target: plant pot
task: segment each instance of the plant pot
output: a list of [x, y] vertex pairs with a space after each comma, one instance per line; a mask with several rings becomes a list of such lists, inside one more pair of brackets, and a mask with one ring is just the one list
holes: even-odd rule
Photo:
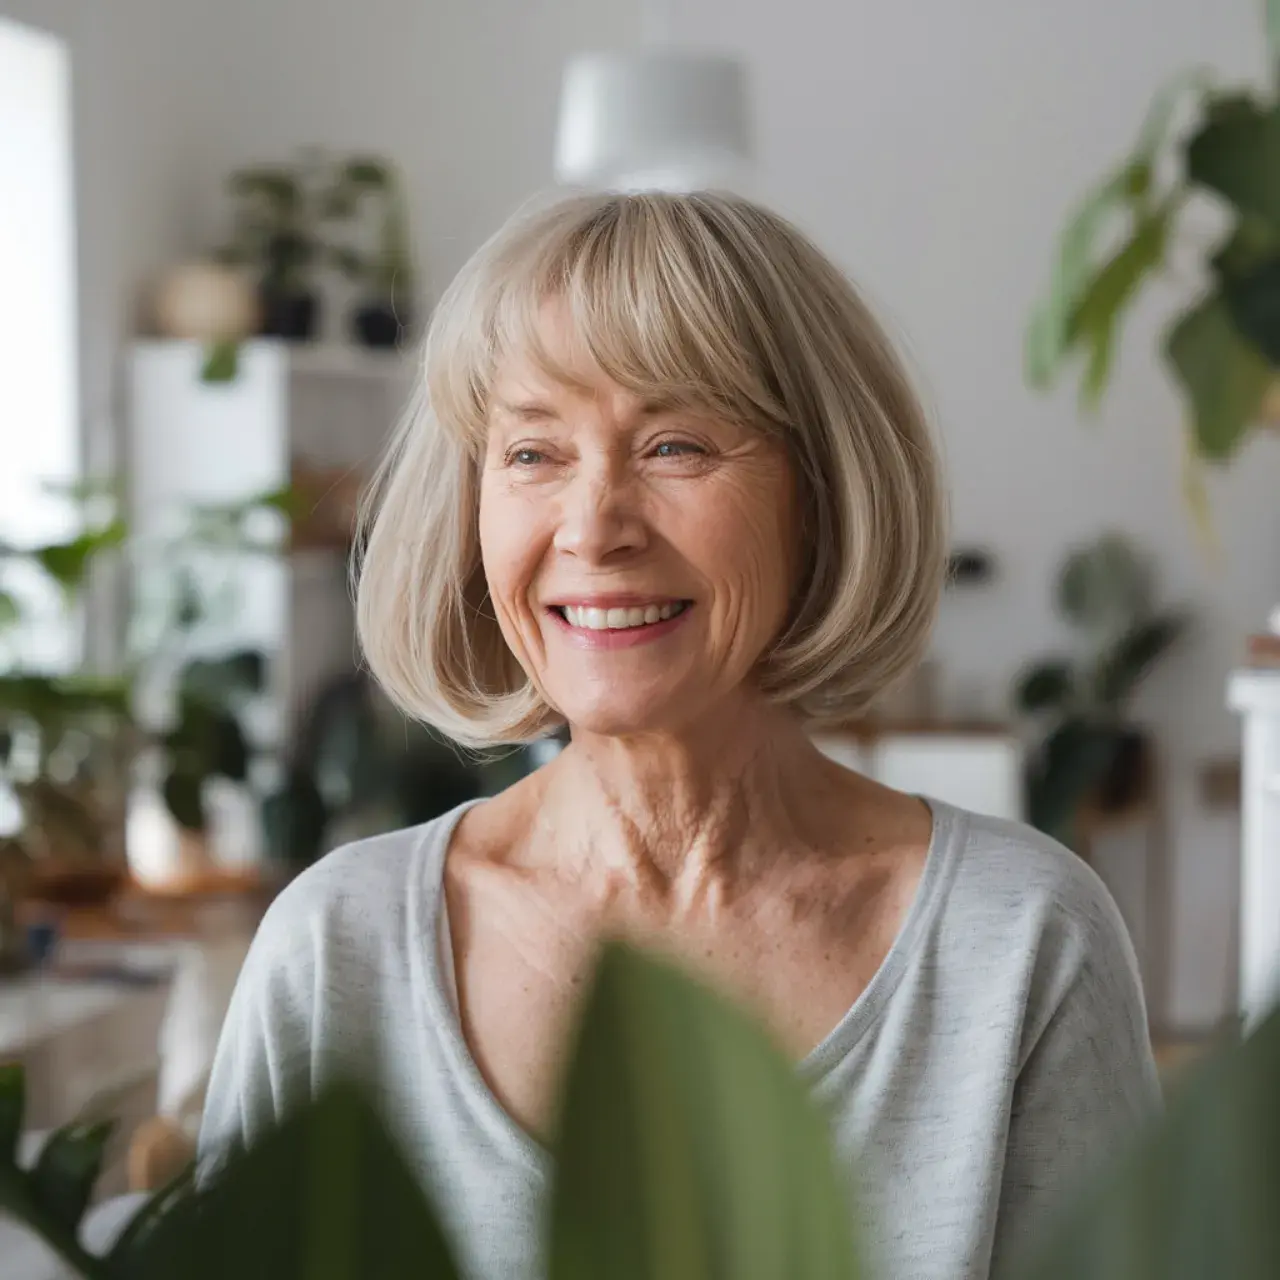
[[400, 343], [406, 327], [397, 311], [389, 302], [363, 304], [352, 313], [351, 324], [353, 335], [360, 344], [373, 349], [395, 349]]
[[1100, 812], [1110, 814], [1122, 812], [1142, 802], [1149, 795], [1152, 775], [1151, 745], [1141, 730], [1125, 729], [1117, 732], [1112, 763], [1098, 790], [1097, 803]]
[[236, 341], [254, 332], [259, 324], [259, 302], [251, 284], [235, 269], [208, 262], [188, 262], [171, 267], [159, 280], [153, 294], [152, 303], [157, 330], [162, 336], [206, 342]]
[[262, 314], [261, 335], [295, 341], [307, 341], [314, 337], [320, 310], [319, 301], [315, 294], [304, 292], [283, 292], [263, 287], [259, 294]]

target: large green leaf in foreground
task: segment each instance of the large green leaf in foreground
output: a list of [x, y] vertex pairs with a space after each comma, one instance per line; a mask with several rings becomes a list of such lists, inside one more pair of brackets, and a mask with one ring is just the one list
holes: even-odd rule
[[1016, 1273], [1020, 1280], [1275, 1280], [1280, 1274], [1280, 1008], [1242, 1046], [1229, 1049], [1197, 1071], [1172, 1097], [1167, 1116], [1134, 1151], [1116, 1163], [1061, 1215], [1030, 1267]]
[[569, 1072], [557, 1151], [558, 1172], [551, 1217], [550, 1276], [557, 1280], [846, 1280], [855, 1277], [851, 1202], [830, 1150], [826, 1129], [792, 1064], [749, 1018], [667, 965], [616, 945], [604, 953]]
[[358, 1090], [338, 1085], [230, 1162], [219, 1177], [197, 1197], [181, 1201], [160, 1219], [123, 1274], [134, 1280], [365, 1280], [456, 1280], [456, 1272], [440, 1230], [420, 1188], [379, 1119]]

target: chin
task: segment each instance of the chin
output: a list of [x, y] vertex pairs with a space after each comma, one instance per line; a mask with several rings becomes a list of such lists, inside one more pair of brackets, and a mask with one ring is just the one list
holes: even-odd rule
[[559, 709], [573, 732], [610, 737], [624, 737], [674, 730], [689, 719], [689, 698], [682, 701], [674, 697], [656, 698], [615, 698], [586, 702], [580, 697], [558, 703]]

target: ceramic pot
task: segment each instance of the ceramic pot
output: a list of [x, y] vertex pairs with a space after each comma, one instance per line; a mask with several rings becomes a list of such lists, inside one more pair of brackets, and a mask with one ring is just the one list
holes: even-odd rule
[[158, 332], [164, 336], [205, 342], [235, 340], [251, 335], [259, 324], [259, 304], [252, 285], [237, 270], [210, 262], [190, 262], [173, 267], [162, 276], [153, 294], [153, 312]]

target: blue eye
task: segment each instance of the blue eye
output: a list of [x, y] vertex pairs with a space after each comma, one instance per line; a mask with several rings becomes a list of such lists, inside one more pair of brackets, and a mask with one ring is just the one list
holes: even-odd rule
[[523, 467], [535, 466], [544, 459], [544, 455], [534, 448], [520, 448], [512, 452], [507, 459], [510, 464]]
[[689, 454], [699, 454], [704, 451], [697, 446], [687, 442], [677, 441], [663, 441], [654, 448], [654, 456], [665, 458], [676, 457]]

